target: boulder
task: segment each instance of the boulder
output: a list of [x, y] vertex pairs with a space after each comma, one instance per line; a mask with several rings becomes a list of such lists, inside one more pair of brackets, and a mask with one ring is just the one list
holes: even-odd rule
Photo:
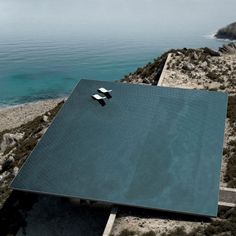
[[11, 162], [14, 162], [15, 161], [14, 157], [10, 155], [7, 159]]
[[219, 84], [215, 82], [210, 83], [208, 86], [210, 91], [211, 90], [218, 90], [219, 88]]
[[190, 63], [186, 62], [185, 64], [184, 62], [182, 69], [189, 71], [193, 70], [194, 69], [194, 65], [193, 65]]
[[19, 170], [19, 168], [18, 167], [14, 167], [13, 170], [13, 175], [16, 176], [18, 174]]
[[194, 52], [192, 56], [192, 57], [194, 60], [198, 60], [199, 58], [196, 52]]
[[205, 53], [211, 56], [220, 56], [220, 53], [211, 49], [207, 47], [204, 48], [204, 53]]
[[2, 141], [0, 145], [0, 151], [4, 152], [8, 147], [12, 147], [13, 146], [24, 137], [24, 133], [17, 133], [13, 134], [9, 133], [5, 133], [3, 136]]
[[48, 116], [44, 115], [43, 116], [43, 120], [44, 122], [48, 122], [49, 120], [48, 121]]
[[5, 179], [7, 177], [11, 174], [10, 173], [9, 171], [4, 171], [0, 176], [0, 181], [1, 185], [2, 183]]
[[143, 79], [139, 78], [137, 79], [137, 83], [143, 83]]
[[202, 64], [201, 62], [201, 67], [204, 68], [208, 65], [206, 61], [205, 60]]
[[178, 51], [175, 53], [180, 56], [184, 55], [182, 52]]

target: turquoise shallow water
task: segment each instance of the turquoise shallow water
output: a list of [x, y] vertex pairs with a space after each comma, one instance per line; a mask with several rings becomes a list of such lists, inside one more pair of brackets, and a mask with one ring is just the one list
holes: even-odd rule
[[3, 106], [29, 102], [42, 99], [53, 98], [68, 95], [76, 84], [81, 78], [113, 81], [120, 79], [126, 74], [133, 72], [136, 68], [145, 64], [152, 60], [166, 50], [170, 48], [195, 47], [208, 46], [216, 48], [222, 44], [220, 41], [199, 35], [199, 39], [188, 43], [186, 39], [183, 43], [171, 40], [167, 41], [156, 38], [138, 41], [137, 39], [122, 40], [106, 39], [82, 40], [79, 38], [73, 38], [65, 41], [55, 40], [32, 40], [26, 39], [10, 41], [0, 41], [0, 106]]
[[81, 78], [112, 81], [121, 79], [125, 75], [139, 67], [151, 61], [162, 53], [169, 49], [187, 47], [195, 48], [207, 46], [216, 49], [224, 43], [205, 35], [210, 35], [220, 27], [235, 21], [236, 0], [227, 0], [227, 4], [219, 0], [191, 0], [187, 1], [181, 0], [174, 1], [170, 0], [122, 0], [118, 1], [110, 0], [90, 0], [86, 1], [78, 0], [62, 0], [58, 1], [52, 0], [31, 1], [27, 0], [0, 0], [0, 107], [18, 104], [42, 99], [59, 97], [68, 95]]

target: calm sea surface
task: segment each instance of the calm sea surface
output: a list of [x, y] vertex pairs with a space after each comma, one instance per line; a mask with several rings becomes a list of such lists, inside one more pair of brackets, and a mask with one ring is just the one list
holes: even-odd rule
[[[4, 11], [5, 19], [1, 19], [0, 56], [0, 106], [7, 106], [44, 99], [64, 96], [68, 95], [81, 78], [112, 81], [121, 79], [125, 75], [139, 67], [151, 61], [165, 51], [171, 48], [179, 48], [188, 47], [195, 48], [207, 46], [216, 49], [226, 42], [217, 40], [210, 36], [217, 28], [225, 25], [230, 20], [230, 16], [220, 19], [214, 14], [209, 17], [209, 24], [206, 17], [198, 22], [197, 17], [184, 16], [180, 14], [166, 23], [166, 19], [155, 18], [155, 12], [152, 7], [157, 7], [153, 1], [149, 1], [151, 18], [146, 14], [142, 21], [131, 20], [128, 16], [132, 12], [132, 18], [140, 17], [139, 6], [133, 13], [130, 6], [126, 6], [123, 22], [116, 11], [115, 17], [111, 12], [113, 8], [109, 7], [109, 16], [102, 21], [97, 15], [91, 24], [84, 13], [85, 22], [75, 17], [64, 22], [61, 15], [55, 14], [53, 20], [49, 17], [40, 18], [40, 13], [27, 16], [21, 11], [22, 4], [13, 12]], [[12, 9], [12, 5], [8, 6], [8, 1], [3, 1], [5, 4], [2, 9]], [[60, 18], [60, 28], [56, 23]], [[180, 18], [180, 26], [175, 20]], [[83, 12], [92, 8], [88, 6]], [[74, 10], [71, 15], [77, 16]], [[26, 5], [30, 1], [24, 0]], [[69, 24], [76, 21], [73, 26]], [[99, 15], [103, 15], [102, 9]], [[104, 5], [107, 1], [102, 1]], [[229, 1], [232, 5], [234, 1]], [[92, 18], [92, 13], [88, 16]]]

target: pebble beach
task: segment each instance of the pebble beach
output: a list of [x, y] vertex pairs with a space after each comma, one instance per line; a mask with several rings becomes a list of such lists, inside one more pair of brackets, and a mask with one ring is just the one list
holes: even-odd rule
[[0, 109], [0, 132], [7, 129], [11, 129], [19, 126], [32, 120], [38, 116], [39, 116], [50, 110], [55, 107], [58, 103], [65, 99], [63, 98], [58, 98], [60, 99], [55, 99], [45, 100], [29, 103], [19, 105]]

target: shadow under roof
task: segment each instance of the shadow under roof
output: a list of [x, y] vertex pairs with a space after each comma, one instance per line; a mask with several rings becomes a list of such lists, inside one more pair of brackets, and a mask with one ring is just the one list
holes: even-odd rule
[[[217, 92], [125, 84], [120, 83], [86, 80], [81, 80], [68, 99], [41, 140], [35, 148], [10, 186], [14, 189], [107, 202], [111, 203], [200, 215], [213, 216], [217, 214], [221, 162], [227, 102], [227, 93]], [[112, 90], [112, 98], [106, 100], [106, 105], [102, 106], [90, 97], [101, 87]]]

